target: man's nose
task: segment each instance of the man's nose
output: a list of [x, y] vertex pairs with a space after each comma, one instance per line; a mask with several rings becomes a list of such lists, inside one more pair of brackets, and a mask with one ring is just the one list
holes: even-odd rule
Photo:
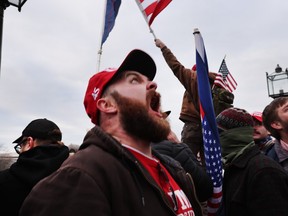
[[150, 81], [149, 83], [148, 81], [147, 88], [148, 90], [153, 89], [157, 89], [157, 85], [154, 81]]

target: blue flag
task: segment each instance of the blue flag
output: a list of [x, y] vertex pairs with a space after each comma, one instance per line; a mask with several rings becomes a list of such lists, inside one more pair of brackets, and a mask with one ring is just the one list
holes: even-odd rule
[[102, 37], [101, 46], [105, 42], [114, 26], [116, 17], [118, 13], [121, 4], [121, 0], [107, 0], [106, 11], [105, 17], [105, 21], [104, 32]]
[[200, 103], [200, 113], [201, 117], [203, 138], [206, 169], [207, 172], [210, 176], [213, 182], [213, 196], [209, 199], [207, 203], [208, 209], [208, 215], [215, 215], [216, 212], [220, 205], [222, 197], [222, 173], [221, 152], [220, 141], [217, 127], [212, 99], [211, 89], [208, 74], [208, 63], [205, 49], [203, 40], [201, 35], [197, 28], [194, 31], [196, 50], [196, 65], [197, 71], [198, 91]]

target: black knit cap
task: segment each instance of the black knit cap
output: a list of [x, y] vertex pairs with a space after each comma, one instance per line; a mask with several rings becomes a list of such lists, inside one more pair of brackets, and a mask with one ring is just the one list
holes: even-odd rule
[[217, 127], [223, 130], [227, 130], [240, 127], [244, 127], [249, 126], [253, 127], [253, 119], [252, 117], [246, 110], [233, 107], [231, 108], [226, 109], [219, 114], [216, 118]]
[[62, 137], [62, 134], [58, 126], [53, 122], [45, 118], [41, 119], [38, 119], [34, 120], [28, 124], [24, 130], [22, 131], [22, 135], [12, 143], [19, 143], [23, 138], [24, 137], [31, 137], [41, 139], [47, 139], [55, 141], [61, 141]]

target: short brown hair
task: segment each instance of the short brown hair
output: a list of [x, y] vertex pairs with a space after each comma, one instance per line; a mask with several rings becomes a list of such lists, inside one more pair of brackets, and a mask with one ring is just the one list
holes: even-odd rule
[[288, 101], [288, 97], [277, 97], [279, 98], [275, 98], [270, 104], [266, 106], [262, 114], [263, 122], [263, 124], [267, 130], [271, 133], [271, 135], [277, 139], [279, 139], [281, 138], [279, 133], [278, 130], [272, 127], [271, 124], [275, 121], [279, 120], [279, 115], [278, 117], [277, 109], [282, 106]]

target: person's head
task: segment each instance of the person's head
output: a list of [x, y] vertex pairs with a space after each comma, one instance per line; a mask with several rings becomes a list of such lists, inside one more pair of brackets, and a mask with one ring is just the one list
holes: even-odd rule
[[217, 126], [220, 132], [229, 130], [237, 128], [246, 127], [250, 127], [252, 131], [253, 123], [253, 119], [251, 115], [244, 109], [236, 108], [237, 107], [232, 107], [227, 109], [226, 109], [223, 111], [218, 115], [217, 114], [216, 120]]
[[266, 106], [262, 114], [263, 122], [263, 123], [265, 127], [271, 134], [271, 135], [277, 139], [281, 139], [282, 134], [286, 133], [287, 135], [288, 131], [288, 97], [280, 97], [275, 99], [270, 103], [270, 104]]
[[194, 71], [196, 71], [197, 67], [196, 69], [196, 64], [194, 64], [191, 70]]
[[253, 127], [254, 129], [253, 134], [253, 138], [255, 142], [260, 141], [265, 139], [270, 135], [269, 131], [265, 128], [263, 124], [262, 113], [260, 112], [252, 112], [251, 115], [253, 119]]
[[253, 121], [252, 117], [246, 110], [238, 108], [233, 107], [227, 109], [223, 111], [216, 117], [216, 121], [218, 129], [220, 134], [220, 138], [222, 157], [227, 157], [232, 153], [236, 153], [240, 151], [248, 145], [253, 141], [252, 132], [253, 134]]
[[[215, 76], [216, 78], [216, 73], [214, 72], [210, 72], [208, 73], [212, 75], [207, 78], [209, 78], [209, 82], [211, 86], [214, 84]], [[197, 73], [197, 66], [198, 65], [194, 64], [191, 69], [191, 71], [195, 73], [196, 71]]]
[[152, 58], [145, 52], [136, 49], [130, 52], [118, 69], [105, 70], [96, 74], [91, 77], [85, 94], [84, 105], [87, 113], [93, 123], [100, 126], [107, 132], [107, 130], [111, 130], [111, 125], [116, 125], [119, 121], [119, 125], [130, 135], [148, 141], [161, 141], [164, 135], [166, 137], [170, 130], [169, 123], [163, 119], [160, 109], [160, 94], [156, 92], [157, 84], [151, 80], [154, 79], [156, 72], [156, 66]]
[[78, 150], [79, 149], [79, 145], [75, 144], [69, 144], [68, 146], [69, 150], [69, 154], [70, 156], [75, 154]]
[[53, 122], [45, 118], [41, 119], [36, 119], [30, 122], [25, 128], [22, 132], [22, 135], [13, 142], [17, 144], [15, 147], [15, 149], [18, 154], [29, 150], [37, 146], [48, 144], [57, 144], [64, 145], [61, 141], [62, 137], [62, 134], [58, 126]]

